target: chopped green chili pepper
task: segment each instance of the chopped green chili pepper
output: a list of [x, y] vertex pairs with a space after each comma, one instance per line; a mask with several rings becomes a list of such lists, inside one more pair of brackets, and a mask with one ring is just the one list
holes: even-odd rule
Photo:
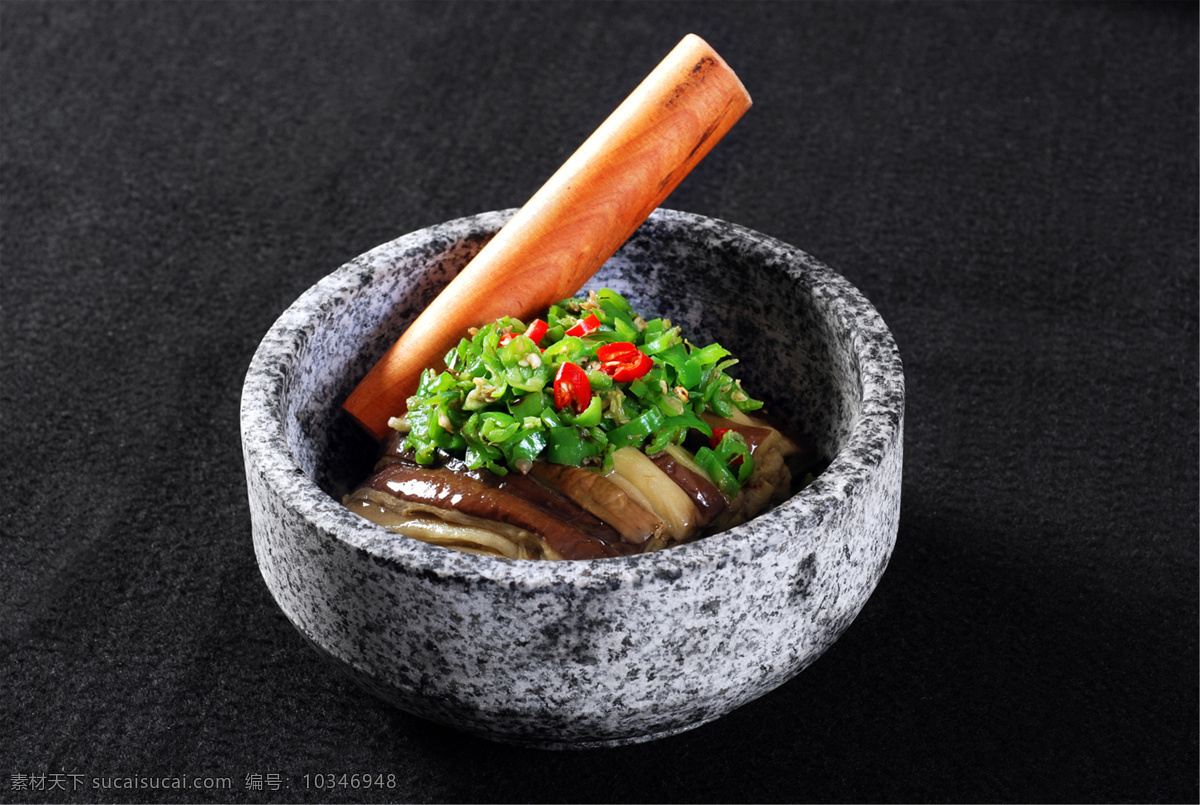
[[[673, 444], [681, 444], [692, 430], [711, 438], [713, 431], [699, 416], [708, 411], [725, 417], [762, 407], [726, 371], [737, 362], [721, 344], [693, 347], [667, 318], [643, 319], [620, 293], [606, 288], [585, 299], [564, 299], [528, 325], [508, 316], [476, 329], [445, 355], [445, 372], [425, 371], [415, 395], [409, 399], [404, 445], [420, 464], [433, 464], [439, 451], [457, 452], [471, 466], [503, 474], [514, 469], [524, 472], [535, 459], [566, 464], [611, 466], [612, 451], [632, 445], [654, 454]], [[697, 451], [697, 461], [725, 493], [735, 495], [754, 470], [746, 441], [733, 432]]]
[[573, 427], [551, 427], [547, 432], [547, 459], [552, 463], [572, 465], [579, 466], [587, 456], [582, 436], [579, 430]]
[[727, 494], [735, 494], [753, 473], [754, 464], [750, 449], [743, 436], [733, 429], [720, 429], [726, 431], [721, 434], [716, 448], [702, 447], [695, 453], [696, 462], [708, 472], [721, 490]]
[[524, 462], [534, 462], [547, 446], [548, 440], [546, 432], [540, 429], [527, 429], [508, 441], [503, 447], [503, 451], [507, 464], [519, 469]]

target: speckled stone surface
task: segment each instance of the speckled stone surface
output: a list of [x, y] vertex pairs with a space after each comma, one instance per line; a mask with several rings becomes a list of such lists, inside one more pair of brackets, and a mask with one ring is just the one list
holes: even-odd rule
[[649, 740], [699, 726], [785, 683], [820, 655], [852, 622], [887, 567], [898, 527], [905, 380], [894, 340], [873, 306], [846, 280], [796, 248], [731, 223], [660, 209], [598, 273], [589, 287], [614, 287], [648, 315], [667, 315], [700, 341], [720, 341], [743, 361], [733, 372], [782, 419], [810, 434], [833, 462], [815, 483], [770, 513], [710, 539], [645, 556], [574, 562], [528, 562], [464, 554], [393, 535], [345, 510], [336, 499], [368, 468], [369, 447], [340, 413], [340, 402], [377, 357], [513, 212], [493, 212], [449, 222], [386, 243], [333, 272], [296, 301], [267, 333], [251, 364], [243, 389], [242, 436], [256, 556], [264, 579], [282, 610], [307, 640], [363, 686], [403, 710], [486, 738], [548, 748], [601, 746]]

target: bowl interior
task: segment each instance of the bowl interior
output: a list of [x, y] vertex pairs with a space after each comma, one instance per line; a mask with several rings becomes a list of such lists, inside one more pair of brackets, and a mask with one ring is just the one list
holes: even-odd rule
[[[624, 294], [643, 315], [669, 317], [697, 345], [719, 341], [741, 361], [731, 372], [751, 395], [763, 400], [773, 416], [813, 440], [824, 458], [834, 460], [852, 434], [863, 410], [862, 344], [855, 345], [855, 311], [846, 298], [862, 299], [844, 280], [799, 250], [733, 224], [660, 209], [595, 275], [587, 288], [610, 287]], [[292, 364], [282, 367], [282, 419], [286, 443], [300, 469], [336, 500], [363, 478], [373, 461], [375, 446], [340, 411], [340, 403], [393, 341], [512, 214], [512, 210], [474, 216], [416, 232], [371, 251], [322, 280], [283, 317], [275, 329], [294, 335], [297, 345]]]

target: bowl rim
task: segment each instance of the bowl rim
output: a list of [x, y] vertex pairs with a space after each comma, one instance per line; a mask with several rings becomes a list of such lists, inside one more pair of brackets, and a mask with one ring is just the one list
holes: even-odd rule
[[840, 327], [853, 328], [850, 346], [858, 361], [862, 391], [861, 415], [830, 465], [812, 484], [772, 510], [726, 532], [661, 551], [625, 557], [554, 562], [500, 558], [467, 553], [395, 535], [344, 508], [301, 469], [288, 446], [282, 417], [287, 371], [329, 306], [330, 297], [352, 293], [370, 282], [371, 273], [362, 268], [379, 262], [394, 264], [423, 250], [433, 235], [451, 243], [497, 231], [517, 210], [491, 210], [419, 229], [379, 245], [334, 270], [305, 291], [279, 317], [264, 336], [250, 362], [242, 392], [240, 421], [246, 473], [259, 472], [284, 506], [325, 533], [395, 569], [457, 578], [466, 582], [543, 587], [547, 585], [608, 586], [721, 565], [740, 555], [759, 556], [780, 539], [780, 529], [762, 528], [763, 523], [785, 519], [818, 524], [857, 493], [862, 477], [880, 466], [892, 445], [901, 435], [905, 400], [903, 367], [894, 338], [877, 310], [849, 280], [793, 245], [738, 224], [698, 214], [661, 208], [652, 213], [643, 227], [719, 226], [725, 243], [743, 243], [778, 256], [771, 261], [795, 281], [804, 273], [807, 286], [828, 288], [827, 302]]

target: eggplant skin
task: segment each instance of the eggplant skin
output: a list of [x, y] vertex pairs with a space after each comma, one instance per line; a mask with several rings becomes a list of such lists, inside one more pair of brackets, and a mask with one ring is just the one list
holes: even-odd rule
[[699, 515], [698, 524], [701, 528], [707, 528], [728, 505], [728, 500], [712, 482], [703, 474], [685, 465], [668, 452], [664, 452], [650, 459], [690, 497]]

